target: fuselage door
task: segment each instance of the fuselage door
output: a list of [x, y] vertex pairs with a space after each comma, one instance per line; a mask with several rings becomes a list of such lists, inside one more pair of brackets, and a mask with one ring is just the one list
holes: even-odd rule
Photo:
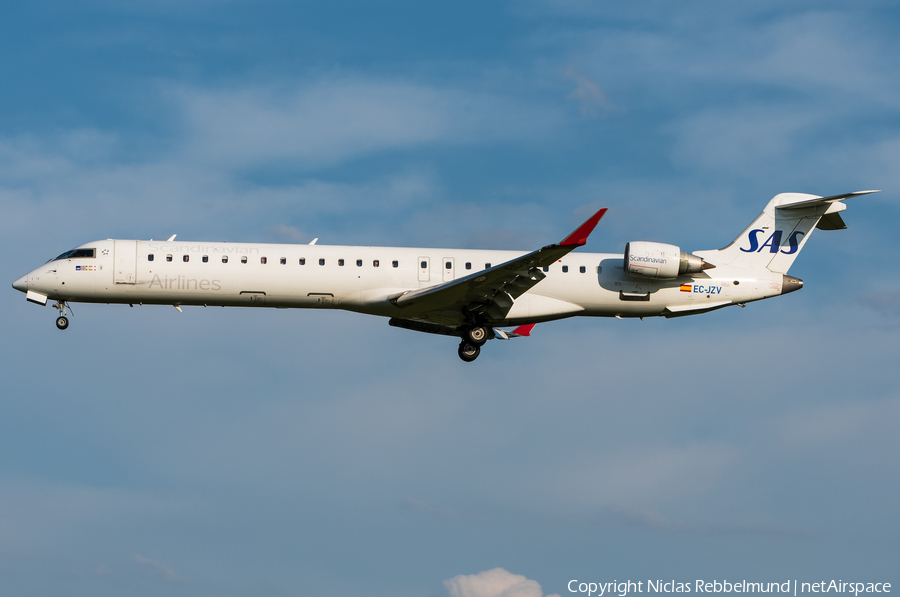
[[418, 282], [428, 282], [430, 279], [430, 257], [419, 257], [417, 261], [418, 271]]
[[137, 241], [133, 240], [114, 240], [114, 283], [119, 284], [135, 284], [136, 280], [137, 248]]
[[451, 281], [455, 279], [455, 265], [454, 258], [450, 257], [442, 257], [443, 271], [443, 281], [446, 282]]

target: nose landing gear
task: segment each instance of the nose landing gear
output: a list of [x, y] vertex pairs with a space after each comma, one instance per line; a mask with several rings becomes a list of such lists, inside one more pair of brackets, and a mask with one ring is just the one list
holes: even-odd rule
[[66, 316], [66, 312], [67, 308], [71, 314], [71, 308], [67, 306], [66, 301], [58, 300], [54, 306], [59, 311], [59, 315], [56, 321], [56, 325], [59, 330], [65, 330], [69, 325], [69, 321]]

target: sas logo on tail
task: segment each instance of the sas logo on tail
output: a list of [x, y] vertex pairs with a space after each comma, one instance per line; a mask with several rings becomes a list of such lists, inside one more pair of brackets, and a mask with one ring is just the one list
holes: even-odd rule
[[[739, 248], [743, 252], [761, 252], [768, 246], [770, 254], [779, 252], [783, 231], [777, 230], [772, 233], [760, 247], [759, 242], [759, 234], [766, 232], [762, 229], [755, 229], [750, 231], [748, 238], [750, 244], [750, 248]], [[796, 253], [799, 248], [799, 238], [806, 233], [799, 231], [794, 231], [788, 238], [789, 249], [780, 251], [781, 253], [790, 255]]]

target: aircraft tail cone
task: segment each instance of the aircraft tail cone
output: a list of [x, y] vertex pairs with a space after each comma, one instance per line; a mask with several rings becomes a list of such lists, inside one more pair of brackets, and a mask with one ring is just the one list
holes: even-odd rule
[[783, 279], [782, 290], [781, 294], [786, 294], [800, 289], [803, 285], [803, 281], [798, 278], [791, 276], [783, 275]]

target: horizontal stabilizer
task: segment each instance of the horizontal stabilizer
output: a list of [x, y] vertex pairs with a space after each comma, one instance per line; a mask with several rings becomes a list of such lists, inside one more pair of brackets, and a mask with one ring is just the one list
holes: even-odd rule
[[812, 197], [808, 194], [796, 193], [783, 193], [776, 198], [775, 207], [782, 210], [793, 210], [814, 207], [857, 196], [880, 192], [879, 190], [868, 190], [825, 197]]

